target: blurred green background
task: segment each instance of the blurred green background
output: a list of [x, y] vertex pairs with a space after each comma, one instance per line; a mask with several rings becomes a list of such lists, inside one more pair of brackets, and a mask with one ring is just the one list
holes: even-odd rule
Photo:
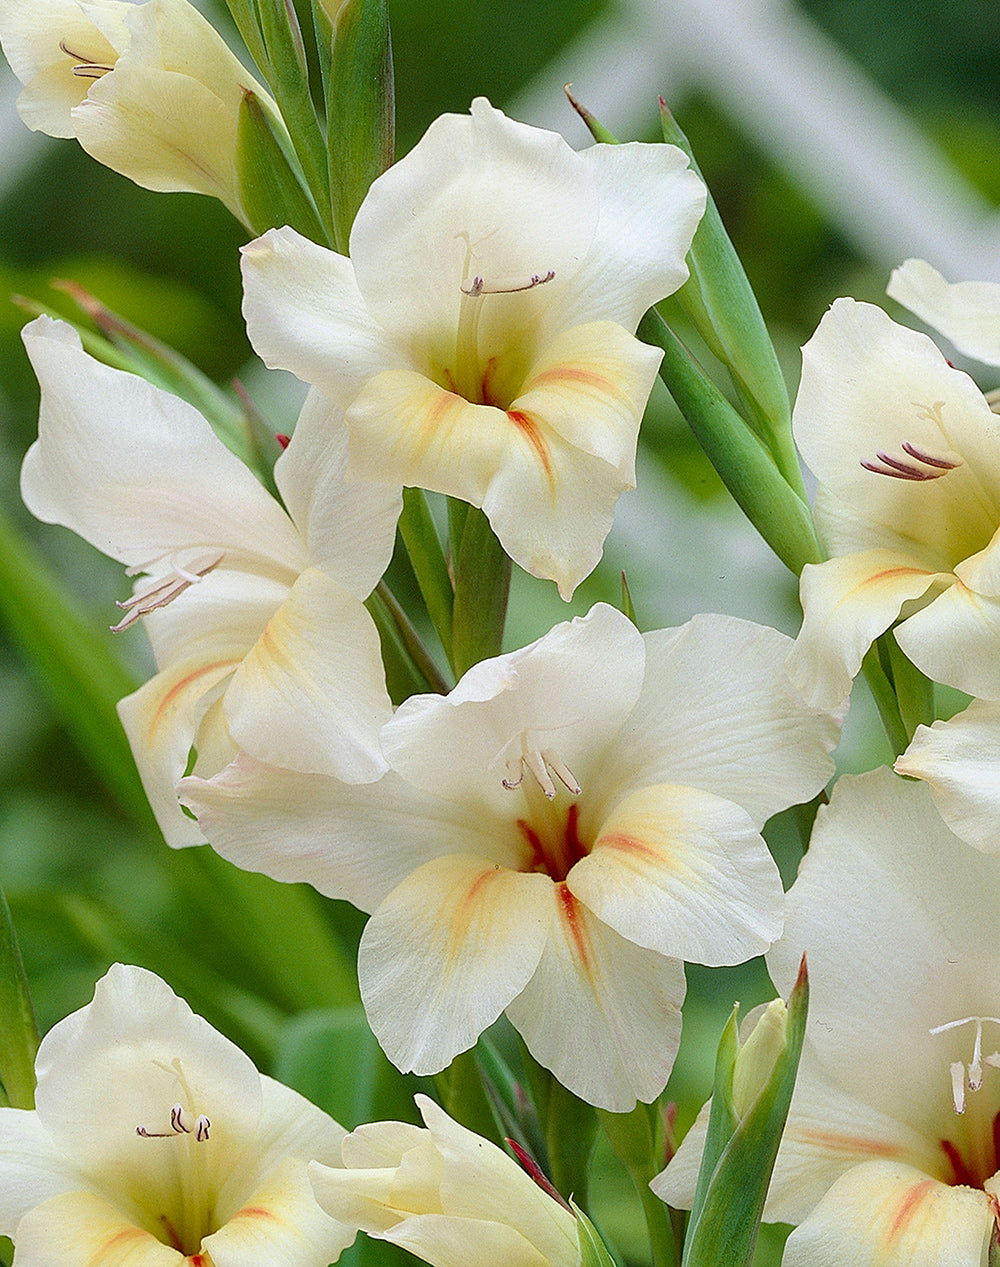
[[[328, 1103], [353, 1126], [372, 1104], [406, 1103], [384, 1088], [391, 1080], [360, 1034], [356, 1013], [325, 1011], [340, 998], [335, 963], [360, 926], [357, 914], [301, 891], [292, 898], [259, 877], [242, 877], [201, 852], [174, 854], [102, 782], [67, 730], [45, 681], [16, 635], [0, 626], [0, 882], [10, 897], [42, 1029], [91, 998], [94, 981], [116, 957], [156, 970], [256, 1058]], [[391, 7], [397, 84], [398, 154], [406, 152], [433, 118], [484, 93], [498, 106], [538, 101], [576, 147], [588, 143], [583, 127], [562, 99], [560, 73], [574, 50], [589, 50], [573, 91], [614, 129], [638, 119], [634, 136], [656, 139], [656, 92], [663, 91], [694, 146], [794, 382], [798, 350], [831, 300], [842, 293], [881, 302], [889, 267], [919, 247], [868, 244], [760, 123], [761, 103], [747, 87], [745, 106], [716, 87], [725, 66], [700, 69], [697, 43], [687, 44], [693, 8], [666, 0], [611, 4], [595, 0], [434, 0], [393, 0]], [[266, 375], [252, 361], [241, 323], [237, 249], [245, 236], [220, 205], [194, 196], [150, 194], [90, 160], [75, 143], [27, 134], [14, 113], [12, 80], [0, 128], [0, 423], [0, 505], [69, 590], [84, 617], [134, 674], [150, 667], [140, 629], [112, 640], [113, 602], [128, 590], [121, 570], [64, 530], [35, 524], [19, 504], [17, 470], [36, 428], [37, 390], [17, 334], [26, 317], [6, 296], [17, 293], [70, 312], [51, 280], [68, 277], [185, 355], [222, 384], [238, 374], [278, 432], [289, 430], [302, 392], [286, 375]], [[566, 608], [550, 586], [517, 576], [507, 642], [517, 646], [599, 599], [616, 601], [623, 566], [644, 628], [684, 621], [697, 610], [725, 610], [795, 630], [795, 585], [743, 523], [664, 393], [656, 392], [643, 429], [639, 490], [625, 498], [602, 565]], [[1000, 265], [992, 217], [1000, 196], [1000, 9], [985, 0], [913, 0], [906, 6], [873, 5], [862, 0], [805, 0], [798, 6], [713, 2], [739, 41], [762, 15], [796, 28], [808, 16], [829, 57], [848, 59], [890, 111], [897, 106], [943, 163], [944, 185], [966, 182], [980, 199], [982, 269], [976, 269], [976, 242], [958, 243], [975, 276], [992, 277]], [[685, 1127], [709, 1089], [715, 1041], [734, 998], [748, 1008], [772, 992], [757, 962], [735, 971], [692, 970], [684, 1043], [671, 1086]], [[623, 1186], [609, 1165], [602, 1221], [629, 1262], [642, 1263], [642, 1230]], [[334, 1042], [363, 1047], [368, 1090], [345, 1092], [332, 1069], [317, 1082], [310, 1055]], [[864, 769], [884, 758], [862, 700], [843, 766]], [[601, 61], [602, 44], [641, 20], [630, 57]], [[793, 63], [769, 69], [805, 102], [816, 83]], [[272, 942], [262, 947], [246, 923], [262, 900], [272, 913]], [[326, 945], [309, 972], [291, 979], [283, 964], [306, 960], [310, 935]], [[771, 833], [789, 884], [796, 863], [780, 822]], [[871, 152], [891, 204], [895, 154]], [[664, 53], [660, 80], [650, 43]], [[226, 15], [205, 8], [226, 29]], [[774, 1260], [771, 1240], [760, 1261]]]

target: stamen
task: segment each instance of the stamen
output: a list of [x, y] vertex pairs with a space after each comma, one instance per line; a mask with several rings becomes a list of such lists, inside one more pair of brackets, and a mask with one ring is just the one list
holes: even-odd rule
[[[1000, 1018], [970, 1016], [931, 1028], [929, 1032], [934, 1035], [968, 1024], [974, 1023], [976, 1028], [972, 1056], [967, 1068], [960, 1062], [951, 1062], [950, 1067], [954, 1112], [959, 1115], [965, 1113], [966, 1099], [966, 1089], [971, 1092], [978, 1091], [982, 1086], [983, 1079], [982, 1034], [983, 1026], [986, 1022], [1000, 1024]], [[991, 1066], [1000, 1068], [1000, 1052], [996, 1052], [985, 1058], [985, 1063]]]
[[[201, 580], [221, 563], [225, 555], [221, 553], [198, 568], [187, 569], [175, 561], [171, 561], [171, 574], [159, 580], [154, 579], [147, 588], [141, 588], [127, 600], [116, 602], [116, 606], [128, 613], [122, 621], [110, 628], [112, 632], [121, 632], [149, 613], [170, 603], [188, 588]], [[126, 569], [128, 576], [144, 570], [144, 566]]]
[[87, 57], [76, 52], [69, 48], [64, 40], [60, 40], [59, 49], [76, 62], [77, 64], [72, 67], [72, 73], [79, 77], [98, 79], [111, 72], [114, 66], [91, 62]]
[[899, 479], [915, 481], [926, 481], [940, 478], [961, 464], [961, 460], [929, 454], [920, 449], [909, 441], [903, 441], [900, 447], [914, 461], [908, 462], [894, 457], [883, 451], [877, 451], [878, 462], [870, 459], [860, 459], [860, 465], [871, 472]]
[[473, 297], [489, 294], [515, 293], [529, 290], [549, 282], [555, 278], [555, 270], [551, 269], [544, 274], [533, 274], [526, 278], [497, 278], [487, 283], [482, 275], [476, 275], [468, 285], [464, 283], [460, 287], [464, 294]]
[[573, 795], [580, 795], [581, 788], [573, 773], [552, 749], [539, 750], [529, 746], [526, 737], [522, 735], [522, 753], [520, 758], [508, 758], [505, 764], [509, 776], [502, 779], [503, 788], [513, 791], [522, 785], [525, 767], [531, 774], [547, 799], [551, 801], [556, 795], [557, 790], [550, 773], [554, 774]]
[[210, 1134], [210, 1120], [204, 1115], [199, 1115], [191, 1126], [185, 1119], [185, 1113], [182, 1105], [178, 1103], [172, 1106], [170, 1113], [170, 1131], [154, 1132], [141, 1125], [136, 1127], [136, 1134], [144, 1138], [167, 1138], [180, 1134], [189, 1134], [193, 1132], [197, 1141], [202, 1142], [208, 1139]]

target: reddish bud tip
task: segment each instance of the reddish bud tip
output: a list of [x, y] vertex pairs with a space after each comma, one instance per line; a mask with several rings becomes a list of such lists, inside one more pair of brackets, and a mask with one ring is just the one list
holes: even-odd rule
[[281, 433], [275, 433], [275, 438], [282, 450], [286, 449], [290, 442], [290, 438], [288, 435]]

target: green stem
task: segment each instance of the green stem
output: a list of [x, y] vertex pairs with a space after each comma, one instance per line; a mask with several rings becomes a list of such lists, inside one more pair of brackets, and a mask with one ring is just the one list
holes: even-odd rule
[[[380, 607], [388, 614], [399, 636], [402, 647], [410, 658], [412, 665], [419, 677], [410, 674], [413, 686], [403, 697], [428, 689], [440, 694], [447, 694], [450, 687], [398, 600], [383, 579], [366, 603], [382, 633], [382, 624], [379, 611]], [[383, 639], [383, 651], [387, 644]]]
[[453, 609], [454, 595], [446, 561], [439, 536], [424, 491], [418, 488], [404, 488], [403, 493], [403, 509], [399, 522], [400, 533], [431, 620], [447, 655], [451, 657], [453, 630]]
[[876, 704], [885, 732], [893, 753], [896, 757], [903, 752], [909, 743], [909, 736], [901, 716], [899, 706], [893, 687], [881, 663], [876, 643], [867, 652], [862, 663], [863, 672]]
[[649, 1189], [649, 1183], [662, 1168], [663, 1152], [657, 1106], [639, 1103], [630, 1113], [618, 1114], [598, 1109], [598, 1117], [611, 1149], [626, 1168], [638, 1195], [647, 1227], [653, 1267], [677, 1267], [678, 1252], [668, 1207]]
[[458, 676], [480, 661], [500, 654], [511, 578], [511, 561], [500, 545], [482, 510], [470, 507], [466, 515], [461, 541], [454, 563], [455, 571], [455, 593], [453, 613], [452, 663]]

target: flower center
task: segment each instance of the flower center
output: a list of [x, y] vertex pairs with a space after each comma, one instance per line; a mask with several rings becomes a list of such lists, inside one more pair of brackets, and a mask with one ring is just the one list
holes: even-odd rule
[[560, 822], [550, 822], [540, 829], [524, 819], [517, 819], [517, 826], [531, 853], [522, 871], [548, 874], [556, 883], [564, 881], [574, 865], [590, 853], [590, 845], [581, 839], [579, 832], [579, 806], [572, 802], [566, 812], [565, 819]]
[[[128, 614], [116, 625], [112, 627], [112, 632], [121, 632], [152, 611], [167, 605], [193, 584], [197, 583], [221, 563], [224, 553], [206, 553], [190, 561], [189, 566], [184, 566], [173, 556], [169, 557], [167, 574], [148, 578], [127, 601], [115, 603], [120, 608]], [[126, 569], [126, 575], [132, 576], [150, 570], [159, 560], [141, 565], [134, 565]]]
[[968, 1062], [954, 1061], [949, 1065], [954, 1112], [957, 1118], [963, 1118], [962, 1128], [955, 1122], [957, 1139], [944, 1138], [940, 1142], [951, 1171], [953, 1184], [979, 1188], [1000, 1170], [1000, 1112], [995, 1112], [993, 1099], [968, 1101], [967, 1095], [981, 1091], [984, 1080], [984, 1066], [1000, 1069], [1000, 1051], [984, 1057], [982, 1053], [982, 1034], [984, 1024], [1000, 1024], [1000, 1018], [969, 1016], [931, 1028], [930, 1033], [936, 1035], [969, 1025], [975, 1026], [971, 1058]]
[[109, 65], [95, 62], [68, 47], [64, 40], [60, 40], [59, 47], [63, 53], [72, 59], [75, 64], [72, 68], [72, 72], [75, 76], [83, 78], [98, 79], [113, 70], [113, 65]]
[[579, 795], [581, 791], [580, 785], [571, 771], [552, 748], [539, 749], [530, 743], [527, 733], [521, 733], [521, 755], [517, 757], [508, 757], [505, 762], [507, 775], [502, 781], [503, 786], [510, 791], [521, 787], [526, 769], [549, 801], [554, 799], [557, 791], [552, 775], [554, 774], [573, 795]]

